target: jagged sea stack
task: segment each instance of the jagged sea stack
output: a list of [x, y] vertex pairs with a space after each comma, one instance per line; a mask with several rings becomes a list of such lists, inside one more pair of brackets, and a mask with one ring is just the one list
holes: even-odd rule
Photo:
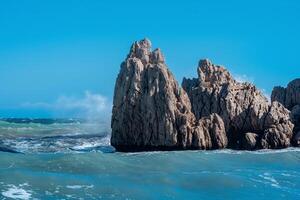
[[237, 149], [251, 149], [249, 150], [264, 148], [284, 148], [290, 146], [290, 140], [292, 136], [293, 125], [290, 119], [288, 110], [278, 102], [274, 102], [270, 105], [268, 101], [256, 87], [249, 83], [241, 83], [236, 81], [224, 67], [212, 64], [208, 59], [199, 61], [198, 72], [198, 78], [192, 79], [184, 79], [182, 84], [184, 89], [188, 93], [191, 103], [193, 112], [198, 120], [215, 112], [220, 115], [224, 122], [229, 142], [229, 147]]
[[270, 104], [267, 99], [253, 84], [237, 82], [224, 67], [215, 65], [208, 60], [200, 60], [198, 70], [198, 79], [183, 79], [182, 90], [166, 66], [164, 57], [159, 49], [151, 51], [151, 44], [149, 40], [145, 39], [133, 44], [126, 59], [122, 64], [116, 83], [113, 104], [112, 120], [111, 124], [112, 130], [111, 144], [119, 151], [175, 150], [190, 149], [211, 149], [228, 148], [253, 150], [264, 148], [284, 148], [290, 146], [294, 126], [291, 120], [290, 113], [281, 103], [275, 101]]
[[210, 149], [225, 148], [227, 145], [227, 139], [223, 122], [221, 118], [216, 114], [209, 115], [201, 120], [197, 120], [191, 110], [190, 101], [185, 91], [179, 87], [172, 74], [166, 66], [164, 57], [159, 49], [151, 51], [151, 44], [149, 40], [145, 39], [133, 44], [125, 61], [121, 64], [121, 68], [116, 83], [113, 104], [112, 120], [111, 124], [112, 130], [111, 144], [119, 151], [135, 151], [158, 150], [193, 149]]
[[291, 117], [294, 124], [295, 125], [294, 130], [294, 136], [292, 141], [295, 146], [300, 146], [300, 79], [295, 79], [288, 84], [286, 88], [278, 86], [273, 89], [271, 97], [272, 102], [277, 101], [283, 104], [285, 107], [291, 111]]

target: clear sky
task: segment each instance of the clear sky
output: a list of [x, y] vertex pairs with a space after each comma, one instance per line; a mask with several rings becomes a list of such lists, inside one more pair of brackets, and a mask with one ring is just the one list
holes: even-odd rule
[[183, 77], [196, 77], [196, 68], [199, 58], [210, 58], [214, 63], [226, 66], [235, 77], [252, 81], [269, 95], [274, 85], [285, 85], [291, 80], [300, 76], [300, 11], [300, 1], [267, 0], [235, 1], [205, 1], [197, 0], [173, 1], [153, 0], [149, 1], [83, 0], [3, 0], [0, 4], [0, 117], [68, 117], [77, 116], [83, 112], [88, 115], [93, 115], [96, 111], [102, 114], [110, 112], [110, 108], [116, 76], [132, 42], [147, 37], [152, 41], [153, 47], [161, 47], [169, 67], [180, 83]]

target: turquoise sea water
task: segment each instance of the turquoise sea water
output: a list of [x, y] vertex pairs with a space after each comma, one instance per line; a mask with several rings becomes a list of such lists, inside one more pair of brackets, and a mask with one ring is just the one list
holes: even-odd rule
[[49, 124], [0, 122], [0, 138], [2, 147], [9, 148], [23, 153], [14, 153], [0, 152], [0, 199], [300, 199], [300, 151], [296, 149], [252, 152], [227, 150], [213, 151], [144, 152], [138, 153], [115, 153], [109, 145], [109, 137], [106, 125], [87, 122], [57, 123]]

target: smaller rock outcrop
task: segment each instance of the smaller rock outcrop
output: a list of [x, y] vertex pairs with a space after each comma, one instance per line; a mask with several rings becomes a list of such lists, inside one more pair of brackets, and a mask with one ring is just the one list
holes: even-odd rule
[[194, 79], [183, 79], [182, 86], [189, 96], [191, 103], [193, 112], [198, 120], [215, 112], [223, 119], [229, 142], [229, 147], [238, 149], [269, 148], [284, 148], [289, 146], [292, 135], [292, 131], [293, 125], [290, 120], [289, 111], [283, 107], [280, 103], [276, 103], [270, 104], [265, 96], [251, 83], [241, 83], [236, 81], [224, 67], [212, 64], [213, 63], [206, 59], [200, 60], [198, 70], [198, 78]]
[[293, 137], [292, 142], [295, 146], [299, 146], [300, 144], [300, 79], [296, 79], [292, 81], [291, 81], [286, 88], [279, 86], [274, 87], [273, 92], [272, 90], [271, 100], [272, 102], [277, 101], [281, 103], [288, 109], [292, 112], [290, 114], [291, 116], [292, 122], [293, 122], [295, 126], [293, 132], [294, 132], [294, 136]]
[[300, 79], [296, 79], [292, 81], [291, 81], [286, 88], [279, 86], [274, 87], [274, 88], [272, 92], [271, 99], [273, 101], [277, 101], [281, 103], [287, 108], [290, 110], [292, 110], [294, 106], [299, 105], [300, 105]]
[[270, 109], [265, 118], [265, 126], [266, 128], [262, 137], [261, 144], [262, 148], [268, 148], [272, 149], [277, 148], [286, 147], [290, 146], [290, 139], [292, 138], [293, 134], [293, 128], [294, 126], [290, 120], [290, 113], [283, 105], [278, 102], [274, 101], [276, 102], [272, 102]]
[[248, 150], [253, 150], [258, 149], [258, 147], [259, 135], [255, 133], [253, 133], [247, 132], [249, 133], [245, 133], [242, 139], [242, 144], [241, 144], [243, 149]]
[[214, 113], [206, 117], [201, 118], [197, 127], [197, 131], [195, 131], [193, 137], [192, 142], [193, 140], [192, 147], [195, 149], [222, 149], [227, 147], [228, 141], [226, 133], [224, 124], [222, 118], [218, 115]]

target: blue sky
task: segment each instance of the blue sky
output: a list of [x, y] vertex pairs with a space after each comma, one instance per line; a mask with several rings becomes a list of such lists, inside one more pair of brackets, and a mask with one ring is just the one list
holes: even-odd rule
[[300, 61], [299, 56], [300, 38], [300, 3], [295, 0], [280, 1], [276, 0], [268, 1], [255, 0], [249, 1], [203, 1], [199, 0], [173, 1], [154, 0], [150, 1], [82, 0], [8, 0], [0, 2], [0, 117], [66, 117], [77, 116], [83, 113], [90, 115], [94, 109], [93, 104], [97, 107], [101, 114], [110, 112], [110, 108], [116, 76], [132, 42], [147, 37], [152, 41], [153, 47], [161, 47], [169, 67], [180, 83], [184, 76], [195, 77], [197, 64], [200, 58], [210, 58], [214, 63], [224, 65], [237, 77], [252, 81], [269, 95], [274, 85], [285, 85], [291, 80], [300, 76]]

